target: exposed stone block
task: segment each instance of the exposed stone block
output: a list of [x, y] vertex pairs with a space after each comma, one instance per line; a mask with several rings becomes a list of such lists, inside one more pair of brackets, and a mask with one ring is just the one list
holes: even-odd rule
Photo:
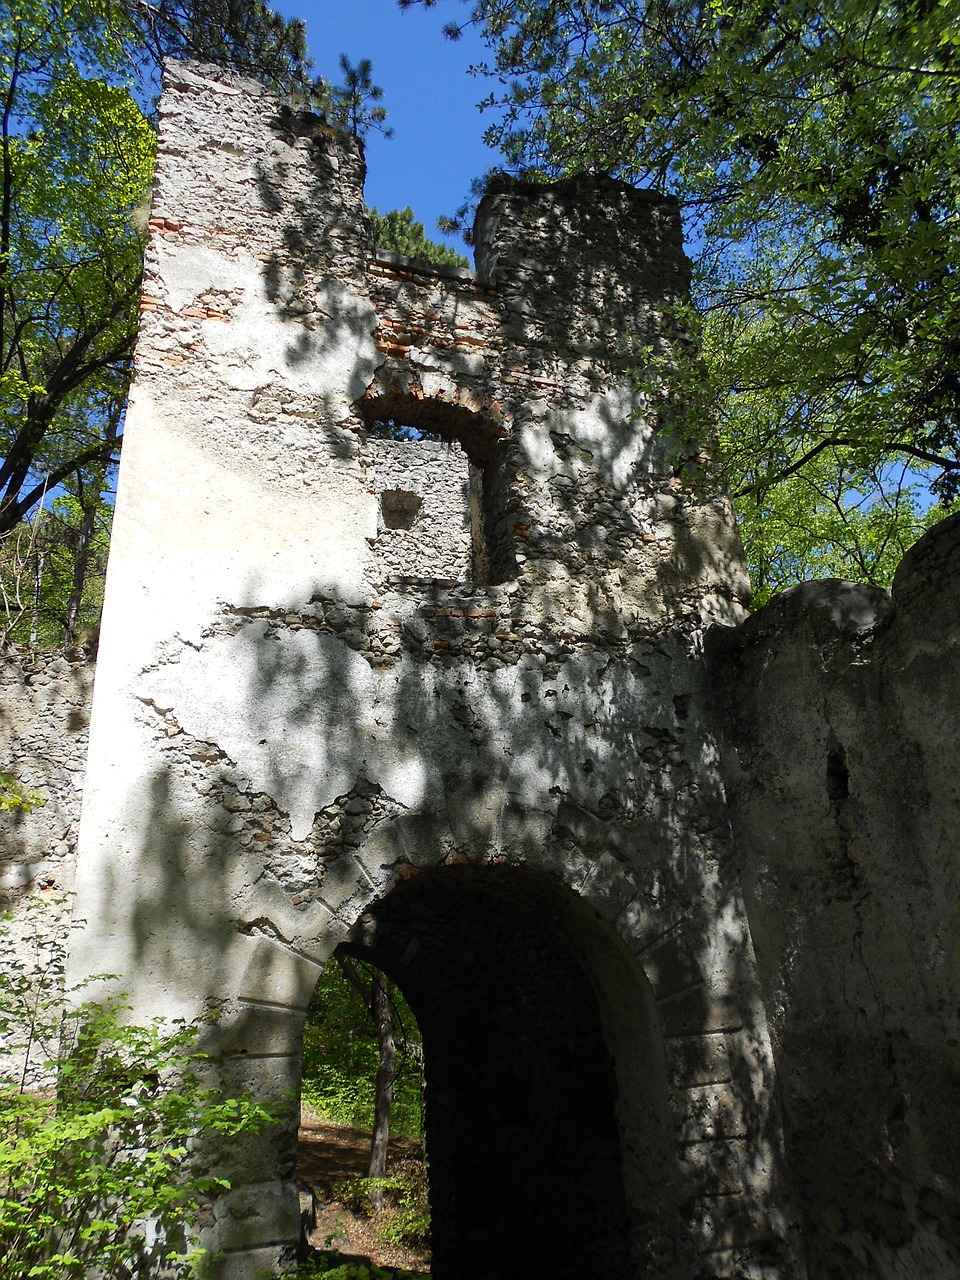
[[264, 937], [250, 939], [250, 957], [243, 974], [237, 994], [241, 1000], [262, 1005], [276, 1005], [297, 1009], [306, 1009], [322, 967]]

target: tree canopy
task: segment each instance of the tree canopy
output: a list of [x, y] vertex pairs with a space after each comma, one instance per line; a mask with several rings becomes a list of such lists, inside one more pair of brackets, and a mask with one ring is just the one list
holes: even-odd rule
[[412, 209], [408, 206], [400, 210], [393, 210], [381, 215], [375, 207], [370, 209], [375, 245], [380, 248], [440, 265], [469, 267], [469, 261], [454, 249], [427, 237], [423, 223], [416, 220]]
[[386, 108], [382, 105], [383, 89], [373, 82], [371, 60], [364, 57], [355, 66], [343, 52], [338, 61], [344, 77], [342, 85], [326, 87], [322, 97], [322, 104], [330, 122], [357, 138], [362, 138], [371, 130], [379, 131], [387, 137], [392, 136], [392, 129], [386, 126]]
[[[0, 534], [12, 530], [44, 495], [83, 468], [107, 462], [116, 447], [126, 386], [126, 367], [134, 336], [142, 249], [130, 215], [144, 194], [152, 168], [153, 134], [126, 87], [116, 82], [131, 29], [109, 24], [99, 6], [86, 0], [72, 0], [57, 17], [41, 2], [18, 0], [0, 38], [0, 82], [4, 95], [0, 190], [0, 414], [4, 459], [0, 469]], [[94, 65], [101, 76], [83, 74]]]
[[[81, 601], [95, 526], [102, 521], [102, 497], [119, 454], [132, 351], [136, 335], [143, 246], [142, 213], [152, 176], [156, 136], [148, 114], [164, 55], [201, 56], [299, 94], [318, 94], [321, 86], [310, 75], [302, 23], [285, 21], [261, 3], [244, 0], [61, 0], [8, 0], [0, 33], [0, 535], [0, 568], [9, 635], [27, 595], [39, 600], [45, 574], [61, 557], [46, 543], [60, 529], [70, 534], [59, 549], [72, 555], [72, 572], [61, 564], [61, 575], [78, 579], [77, 590], [57, 591], [57, 608], [46, 613], [62, 618], [64, 640], [71, 641], [83, 621]], [[43, 537], [25, 535], [24, 520], [59, 493], [71, 503], [45, 520]]]
[[134, 25], [137, 65], [151, 75], [165, 57], [194, 58], [219, 65], [257, 80], [282, 93], [312, 95], [322, 91], [322, 81], [312, 76], [311, 63], [306, 50], [306, 28], [302, 19], [287, 20], [260, 0], [122, 0], [121, 6]]
[[[764, 530], [798, 519], [811, 530], [832, 512], [843, 524], [849, 554], [835, 555], [830, 566], [882, 581], [890, 566], [880, 547], [908, 544], [930, 518], [922, 488], [949, 502], [960, 493], [960, 304], [956, 271], [960, 235], [960, 0], [737, 0], [465, 0], [493, 55], [480, 70], [500, 84], [490, 97], [504, 108], [488, 137], [525, 176], [549, 179], [579, 171], [598, 171], [677, 194], [686, 208], [706, 366], [696, 375], [717, 416], [716, 465], [739, 499], [747, 534], [760, 540], [763, 558], [775, 553]], [[823, 568], [801, 554], [799, 573]]]

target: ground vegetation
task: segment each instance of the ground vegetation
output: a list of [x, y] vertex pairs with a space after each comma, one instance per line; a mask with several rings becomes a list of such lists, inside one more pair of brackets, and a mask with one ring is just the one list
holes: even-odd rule
[[209, 1258], [190, 1235], [202, 1212], [230, 1184], [208, 1171], [205, 1152], [246, 1132], [261, 1132], [280, 1121], [280, 1114], [248, 1098], [226, 1096], [211, 1083], [199, 1022], [134, 1024], [122, 999], [92, 1002], [76, 991], [64, 1004], [65, 904], [37, 897], [0, 931], [0, 1280], [60, 1280], [97, 1274], [120, 1278], [149, 1272], [183, 1280], [205, 1276]]
[[348, 956], [337, 956], [325, 969], [313, 997], [304, 1031], [302, 1105], [299, 1177], [311, 1189], [318, 1218], [317, 1242], [334, 1248], [341, 1244], [364, 1247], [378, 1260], [400, 1253], [422, 1258], [429, 1250], [430, 1217], [423, 1143], [423, 1049], [417, 1021], [399, 989], [378, 968]]

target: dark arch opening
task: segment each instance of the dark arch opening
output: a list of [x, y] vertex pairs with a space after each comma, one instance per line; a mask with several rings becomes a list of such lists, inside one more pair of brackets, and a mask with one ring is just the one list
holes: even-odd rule
[[[624, 1170], [623, 1147], [637, 1099], [623, 1099], [616, 1054], [633, 1051], [634, 1067], [643, 1070], [644, 1046], [610, 1044], [618, 1036], [611, 1010], [618, 997], [629, 1003], [618, 958], [594, 963], [608, 945], [588, 908], [558, 882], [516, 869], [452, 867], [416, 875], [366, 912], [342, 946], [342, 952], [372, 960], [400, 986], [421, 1025], [426, 1070], [426, 1144], [429, 1163], [434, 1280], [511, 1280], [540, 1275], [556, 1280], [633, 1273], [638, 1263], [637, 1190]], [[662, 1184], [663, 1172], [656, 1157], [661, 1135], [648, 1131], [650, 1181]], [[642, 1107], [649, 1130], [658, 1128], [650, 1107]]]

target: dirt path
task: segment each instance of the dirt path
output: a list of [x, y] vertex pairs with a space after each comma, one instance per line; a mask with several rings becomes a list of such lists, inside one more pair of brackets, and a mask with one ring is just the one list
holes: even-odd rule
[[[366, 1176], [372, 1135], [361, 1130], [329, 1124], [304, 1110], [299, 1133], [297, 1175], [299, 1184], [312, 1192], [316, 1222], [309, 1238], [313, 1248], [333, 1250], [349, 1259], [370, 1261], [382, 1267], [398, 1267], [414, 1271], [428, 1271], [430, 1264], [429, 1249], [417, 1250], [383, 1242], [378, 1238], [373, 1221], [337, 1199], [339, 1185], [351, 1179]], [[391, 1139], [389, 1172], [402, 1162], [417, 1161], [421, 1154], [419, 1145], [408, 1139]]]

